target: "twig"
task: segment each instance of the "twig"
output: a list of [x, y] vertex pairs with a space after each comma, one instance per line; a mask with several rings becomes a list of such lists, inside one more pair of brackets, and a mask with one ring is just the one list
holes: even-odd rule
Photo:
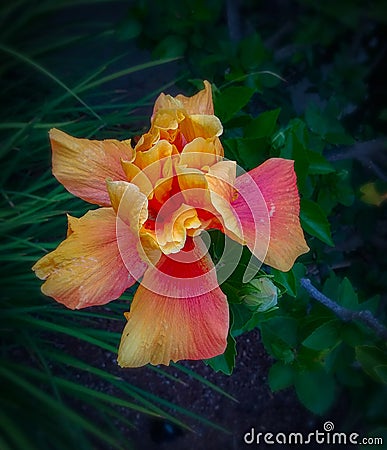
[[369, 158], [376, 155], [381, 153], [383, 149], [386, 144], [386, 138], [378, 138], [372, 140], [361, 142], [357, 142], [353, 145], [349, 147], [343, 147], [337, 148], [328, 153], [326, 156], [329, 161], [338, 161], [346, 159], [354, 158], [358, 159], [363, 158]]
[[387, 340], [387, 328], [377, 320], [369, 310], [355, 311], [350, 310], [341, 306], [326, 296], [313, 286], [311, 282], [308, 278], [302, 278], [300, 282], [303, 288], [315, 299], [335, 313], [337, 317], [346, 322], [357, 320], [368, 326], [370, 328], [382, 339]]
[[369, 169], [374, 172], [374, 173], [379, 179], [383, 181], [387, 181], [387, 177], [379, 167], [370, 159], [363, 158], [359, 157], [358, 160], [365, 166]]

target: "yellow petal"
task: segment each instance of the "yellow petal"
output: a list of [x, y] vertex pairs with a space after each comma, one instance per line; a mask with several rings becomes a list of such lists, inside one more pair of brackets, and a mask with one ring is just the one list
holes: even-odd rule
[[190, 97], [180, 94], [175, 97], [161, 93], [156, 101], [154, 107], [153, 116], [159, 109], [169, 109], [184, 108], [188, 114], [198, 114], [213, 115], [214, 113], [211, 84], [205, 80], [204, 83], [204, 89], [200, 91], [196, 94]]
[[211, 84], [206, 80], [202, 83], [204, 83], [204, 89], [200, 91], [196, 94], [190, 97], [185, 97], [184, 95], [180, 94], [176, 96], [176, 99], [180, 101], [184, 106], [184, 107], [189, 114], [193, 114], [214, 115], [214, 110], [212, 96], [212, 91]]
[[234, 199], [235, 189], [234, 187], [236, 178], [236, 161], [220, 161], [209, 168], [206, 178], [209, 188], [211, 192], [215, 192], [219, 195], [226, 200], [230, 202]]
[[218, 145], [219, 139], [205, 139], [201, 136], [186, 144], [180, 156], [179, 165], [202, 170], [206, 166], [212, 166], [221, 160], [223, 156], [223, 147]]
[[121, 165], [121, 159], [131, 160], [134, 153], [129, 141], [107, 140], [101, 141], [75, 138], [70, 136], [63, 132], [56, 129], [52, 129], [49, 134], [52, 148], [52, 156], [53, 174], [66, 189], [73, 194], [91, 203], [103, 206], [110, 206], [110, 201], [109, 196], [106, 190], [105, 178], [111, 178], [117, 180], [125, 180], [125, 174]]
[[[193, 195], [200, 194], [200, 190], [206, 191], [201, 194], [206, 196], [208, 192], [208, 184], [205, 175], [205, 173], [201, 170], [194, 168], [177, 165], [176, 167], [176, 171], [178, 178], [178, 182], [184, 196], [186, 195], [191, 195], [190, 189]], [[201, 202], [203, 201], [199, 195], [198, 198], [193, 197], [191, 200], [193, 205], [201, 206]], [[195, 190], [198, 190], [197, 194]]]
[[153, 110], [152, 119], [152, 121], [160, 110], [171, 110], [169, 111], [178, 110], [182, 110], [184, 107], [182, 102], [176, 98], [168, 94], [161, 93], [157, 99], [156, 99]]
[[159, 295], [147, 289], [140, 285], [133, 300], [127, 323], [123, 332], [118, 354], [118, 364], [122, 367], [140, 367], [149, 363], [153, 365], [163, 364], [168, 366], [171, 361], [188, 360], [199, 360], [211, 358], [223, 353], [226, 347], [228, 328], [228, 309], [226, 297], [219, 288], [206, 294], [197, 297], [177, 299]]
[[[129, 227], [132, 234], [137, 240], [136, 245], [138, 254], [142, 261], [148, 264], [155, 264], [159, 259], [161, 254], [156, 235], [155, 230], [147, 230], [144, 226], [148, 218], [148, 199], [139, 189], [135, 184], [124, 182], [117, 182], [107, 181], [107, 188], [111, 197], [112, 205], [121, 221], [117, 221], [117, 230], [120, 235], [125, 235], [125, 227]], [[123, 258], [124, 262], [132, 277], [138, 279], [142, 274], [132, 263], [130, 259]], [[122, 254], [127, 254], [126, 248], [127, 244], [125, 240], [119, 239], [118, 244]]]
[[[205, 88], [192, 97], [187, 97], [179, 94], [176, 98], [169, 95], [161, 94], [155, 102], [152, 118], [152, 129], [149, 133], [153, 136], [156, 129], [163, 131], [168, 131], [169, 135], [164, 137], [171, 143], [179, 139], [179, 130], [187, 143], [198, 137], [209, 138], [222, 135], [223, 130], [221, 122], [214, 114], [211, 87], [210, 82], [204, 81]], [[181, 151], [184, 146], [184, 142], [183, 145], [176, 145]]]
[[178, 107], [174, 109], [161, 109], [155, 113], [155, 114], [152, 118], [152, 126], [159, 129], [164, 130], [176, 130], [179, 126], [180, 122], [184, 120], [185, 116], [183, 110]]
[[144, 261], [150, 266], [155, 266], [161, 258], [162, 254], [156, 238], [155, 232], [151, 232], [143, 228], [140, 232], [140, 242], [139, 253]]
[[376, 188], [376, 187], [375, 183], [370, 182], [365, 184], [360, 187], [360, 191], [363, 195], [361, 196], [361, 200], [366, 203], [372, 205], [376, 206], [380, 206], [386, 199], [387, 201], [387, 192], [383, 193], [380, 193]]
[[184, 107], [189, 114], [201, 114], [214, 115], [214, 110], [212, 96], [212, 91], [211, 84], [206, 80], [202, 83], [204, 83], [204, 89], [200, 91], [196, 94], [190, 97], [187, 97], [181, 94], [177, 95], [176, 98], [178, 100], [182, 103]]
[[170, 143], [164, 140], [158, 142], [154, 145], [147, 151], [136, 152], [136, 156], [133, 163], [141, 169], [143, 169], [153, 163], [162, 160], [167, 157], [171, 156], [174, 153], [176, 153], [176, 151]]
[[159, 141], [160, 137], [160, 130], [156, 128], [152, 127], [149, 131], [141, 136], [135, 147], [135, 149], [136, 153], [141, 151], [145, 151], [148, 150]]
[[145, 195], [149, 198], [153, 195], [153, 187], [152, 183], [144, 172], [138, 167], [134, 164], [130, 162], [126, 161], [120, 161], [127, 178], [127, 181], [138, 186], [139, 190]]
[[198, 137], [209, 138], [217, 137], [221, 135], [223, 131], [222, 125], [220, 121], [216, 116], [212, 115], [191, 115], [181, 122], [179, 127], [187, 142], [189, 142]]
[[147, 198], [139, 189], [137, 185], [123, 181], [113, 181], [107, 180], [107, 188], [111, 201], [112, 207], [123, 222], [127, 224], [136, 236], [148, 217], [148, 202]]
[[173, 177], [172, 176], [159, 179], [156, 183], [153, 192], [155, 198], [159, 203], [163, 204], [170, 196], [173, 184]]
[[[122, 161], [122, 165], [125, 173], [129, 181], [137, 185], [144, 194], [150, 199], [155, 195], [158, 200], [161, 201], [161, 197], [164, 198], [165, 191], [170, 189], [172, 182], [171, 178], [173, 174], [171, 158], [177, 157], [177, 149], [167, 141], [162, 140], [147, 151], [137, 152], [135, 160], [132, 162]], [[162, 183], [163, 189], [158, 188]]]

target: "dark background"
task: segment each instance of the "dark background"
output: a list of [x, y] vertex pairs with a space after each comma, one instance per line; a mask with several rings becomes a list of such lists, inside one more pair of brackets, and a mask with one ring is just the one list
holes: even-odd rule
[[[387, 116], [386, 95], [387, 8], [383, 1], [238, 1], [87, 1], [38, 2], [23, 1], [1, 6], [1, 98], [2, 134], [1, 169], [2, 209], [2, 304], [5, 315], [0, 327], [4, 335], [2, 380], [0, 448], [6, 450], [78, 448], [103, 450], [111, 448], [161, 449], [174, 448], [244, 449], [243, 435], [253, 427], [260, 432], [306, 432], [322, 429], [326, 419], [335, 423], [335, 430], [377, 436], [385, 424], [385, 387], [362, 384], [353, 389], [339, 380], [334, 403], [323, 415], [316, 415], [301, 404], [293, 388], [272, 392], [268, 384], [268, 373], [275, 359], [263, 344], [257, 328], [237, 338], [236, 368], [231, 376], [216, 373], [202, 362], [184, 362], [158, 372], [148, 368], [122, 370], [116, 366], [114, 347], [123, 325], [122, 314], [132, 293], [111, 305], [72, 316], [42, 296], [29, 267], [42, 255], [42, 248], [51, 250], [64, 236], [66, 211], [77, 216], [86, 206], [64, 193], [50, 174], [50, 155], [47, 132], [54, 125], [80, 137], [127, 138], [146, 132], [153, 103], [159, 92], [194, 94], [199, 80], [208, 79], [220, 89], [238, 80], [257, 91], [244, 110], [253, 116], [281, 106], [280, 124], [304, 115], [310, 103], [323, 109], [333, 101], [337, 117], [355, 141], [330, 143], [323, 151], [328, 161], [346, 168], [353, 202], [348, 208], [341, 204], [328, 211], [336, 247], [315, 247], [312, 260], [305, 260], [309, 273], [322, 283], [332, 269], [340, 279], [348, 277], [364, 299], [381, 294], [378, 316], [386, 305], [386, 206], [372, 207], [361, 202], [359, 188], [365, 182], [376, 182], [382, 193], [387, 179], [387, 161], [384, 136]], [[102, 409], [109, 401], [91, 393], [96, 392], [119, 398], [128, 395], [136, 405], [147, 406], [137, 395], [161, 407], [153, 418], [124, 404]], [[79, 416], [109, 435], [109, 443], [88, 428]], [[201, 380], [195, 379], [195, 372], [236, 399], [230, 399]], [[225, 138], [233, 138], [232, 126], [226, 127]], [[190, 427], [191, 431], [173, 422], [174, 417]], [[89, 337], [106, 342], [106, 346], [96, 345]], [[98, 80], [94, 87], [81, 88]], [[71, 387], [58, 379], [72, 381]]]

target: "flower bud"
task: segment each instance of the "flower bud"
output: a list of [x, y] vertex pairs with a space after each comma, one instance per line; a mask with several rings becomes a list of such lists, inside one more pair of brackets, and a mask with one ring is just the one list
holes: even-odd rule
[[251, 309], [258, 312], [263, 312], [269, 310], [277, 305], [278, 296], [278, 292], [277, 288], [269, 278], [264, 277], [260, 277], [252, 280], [248, 283], [244, 290], [247, 293], [242, 297], [244, 303]]

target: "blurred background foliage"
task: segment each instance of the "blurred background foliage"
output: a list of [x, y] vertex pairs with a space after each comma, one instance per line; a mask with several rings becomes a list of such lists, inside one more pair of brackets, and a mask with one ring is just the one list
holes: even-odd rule
[[[215, 109], [225, 128], [222, 140], [227, 156], [247, 170], [274, 156], [294, 159], [301, 199], [301, 220], [311, 250], [287, 274], [264, 267], [253, 284], [242, 285], [243, 270], [236, 271], [222, 286], [229, 299], [233, 320], [226, 355], [205, 362], [219, 372], [232, 373], [239, 335], [258, 327], [264, 347], [274, 360], [267, 379], [273, 392], [293, 386], [301, 403], [315, 414], [325, 414], [340, 400], [346, 398], [346, 427], [386, 438], [387, 362], [385, 339], [357, 321], [343, 322], [330, 310], [313, 300], [299, 282], [305, 276], [334, 302], [352, 311], [369, 310], [385, 324], [387, 277], [386, 211], [387, 161], [385, 133], [387, 110], [385, 81], [387, 9], [384, 1], [255, 1], [189, 0], [139, 1], [66, 0], [33, 2], [21, 0], [1, 6], [0, 46], [1, 58], [1, 218], [1, 319], [2, 343], [0, 373], [1, 380], [0, 447], [4, 449], [126, 448], [131, 415], [121, 413], [130, 410], [166, 420], [187, 429], [184, 417], [201, 421], [207, 426], [220, 426], [189, 410], [131, 384], [113, 367], [125, 310], [132, 291], [105, 307], [71, 313], [40, 294], [40, 283], [30, 270], [34, 262], [64, 238], [66, 213], [79, 217], [90, 207], [66, 192], [51, 175], [47, 131], [55, 126], [76, 136], [126, 139], [142, 133], [148, 128], [152, 103], [160, 91], [194, 93], [206, 78], [213, 83]], [[215, 260], [222, 250], [222, 238], [214, 232], [211, 250]], [[163, 368], [150, 368], [177, 383], [182, 381]], [[188, 375], [220, 391], [195, 372], [188, 371]], [[187, 367], [176, 365], [181, 374], [187, 375]], [[245, 252], [240, 267], [249, 260]]]

